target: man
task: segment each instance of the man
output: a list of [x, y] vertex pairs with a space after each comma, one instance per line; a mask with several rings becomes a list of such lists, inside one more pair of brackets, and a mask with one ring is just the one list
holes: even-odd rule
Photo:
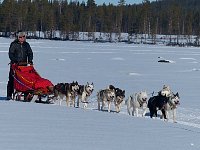
[[20, 31], [19, 33], [18, 31], [17, 39], [13, 41], [10, 45], [9, 50], [10, 65], [9, 80], [7, 86], [7, 100], [10, 100], [14, 91], [14, 82], [13, 71], [11, 67], [13, 63], [14, 64], [23, 65], [32, 64], [33, 57], [33, 53], [31, 48], [28, 42], [26, 42], [26, 36], [25, 32]]

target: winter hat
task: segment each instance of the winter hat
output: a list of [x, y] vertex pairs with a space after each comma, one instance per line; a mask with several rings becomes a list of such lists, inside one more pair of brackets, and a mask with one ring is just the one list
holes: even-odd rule
[[26, 36], [26, 33], [22, 31], [18, 32], [18, 37]]

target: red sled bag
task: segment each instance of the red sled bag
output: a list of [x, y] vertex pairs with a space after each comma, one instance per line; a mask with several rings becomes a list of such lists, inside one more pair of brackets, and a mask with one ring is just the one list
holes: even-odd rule
[[47, 94], [48, 92], [48, 87], [52, 87], [53, 86], [52, 82], [47, 79], [41, 77], [34, 68], [33, 65], [27, 66], [19, 66], [13, 63], [12, 68], [14, 72], [14, 89], [21, 92], [25, 92], [29, 91], [40, 92], [40, 94]]

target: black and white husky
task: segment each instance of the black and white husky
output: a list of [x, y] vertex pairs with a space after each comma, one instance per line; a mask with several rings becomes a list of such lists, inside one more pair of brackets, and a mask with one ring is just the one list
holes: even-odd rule
[[114, 88], [115, 92], [115, 96], [114, 103], [117, 114], [118, 113], [121, 111], [121, 105], [124, 100], [125, 96], [125, 90], [120, 89], [118, 88]]
[[94, 89], [94, 84], [93, 83], [89, 84], [88, 81], [86, 85], [79, 85], [79, 90], [77, 92], [78, 97], [77, 102], [77, 107], [79, 107], [80, 100], [84, 105], [83, 106], [83, 108], [87, 108], [88, 101], [89, 95], [90, 97]]
[[75, 101], [77, 93], [78, 89], [79, 91], [79, 86], [77, 80], [75, 83], [74, 81], [71, 83], [58, 83], [58, 84], [54, 86], [54, 99], [59, 100], [59, 105], [61, 105], [63, 98], [66, 97], [66, 104], [67, 106], [71, 106], [71, 105], [75, 107]]
[[160, 110], [161, 110], [162, 114], [161, 118], [164, 118], [164, 120], [168, 120], [169, 118], [169, 111], [173, 111], [173, 122], [176, 122], [176, 111], [177, 107], [180, 103], [179, 100], [180, 98], [178, 92], [175, 94], [173, 92], [171, 93], [170, 94], [166, 96], [166, 95], [164, 96], [160, 93], [156, 96], [151, 97], [148, 102], [148, 107], [150, 112], [150, 116], [151, 118], [155, 116], [156, 118], [157, 116], [157, 111]]
[[179, 104], [180, 106], [180, 99], [178, 91], [176, 94], [172, 93], [171, 94], [169, 100], [166, 104], [164, 108], [165, 108], [167, 121], [169, 118], [169, 114], [172, 110], [172, 114], [173, 122], [176, 123], [176, 111]]
[[149, 97], [151, 98], [148, 100], [148, 107], [150, 112], [150, 116], [151, 118], [156, 117], [158, 116], [157, 111], [159, 110], [161, 111], [164, 118], [166, 119], [166, 115], [165, 106], [168, 101], [169, 101], [169, 97], [168, 97], [164, 95], [164, 96], [160, 93], [156, 96]]
[[139, 115], [139, 109], [143, 110], [142, 111], [142, 117], [145, 116], [147, 109], [147, 102], [148, 96], [146, 91], [141, 91], [129, 96], [128, 100], [126, 102], [128, 114], [134, 116], [134, 114], [137, 118]]

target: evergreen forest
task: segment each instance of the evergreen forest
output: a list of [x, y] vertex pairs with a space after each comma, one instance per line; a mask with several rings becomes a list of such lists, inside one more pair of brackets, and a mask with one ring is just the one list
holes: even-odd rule
[[116, 33], [119, 35], [122, 33], [127, 33], [131, 35], [143, 34], [151, 36], [153, 39], [157, 35], [176, 35], [177, 37], [182, 36], [195, 36], [198, 38], [200, 34], [200, 0], [159, 0], [152, 2], [145, 0], [140, 4], [126, 4], [126, 0], [118, 0], [118, 5], [108, 4], [97, 5], [94, 0], [87, 0], [87, 2], [80, 2], [76, 0], [4, 0], [0, 2], [0, 28], [1, 36], [9, 36], [19, 30], [29, 31], [33, 33], [38, 32], [48, 33], [44, 36], [48, 38], [53, 38], [53, 31], [59, 31], [64, 39], [68, 39], [70, 34], [74, 34], [80, 32], [84, 32], [93, 33], [97, 32], [104, 33]]

